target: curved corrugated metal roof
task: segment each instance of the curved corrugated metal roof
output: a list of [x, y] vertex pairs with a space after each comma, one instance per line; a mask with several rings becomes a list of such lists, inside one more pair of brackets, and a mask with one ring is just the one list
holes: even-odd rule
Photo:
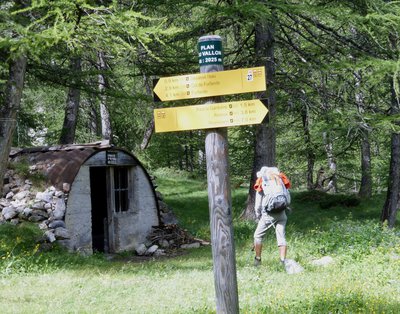
[[38, 147], [19, 149], [11, 149], [10, 156], [11, 161], [20, 161], [25, 160], [38, 171], [44, 174], [50, 183], [59, 189], [62, 189], [63, 182], [71, 185], [80, 168], [85, 161], [96, 152], [112, 148], [107, 141], [80, 145], [76, 144], [45, 147]]

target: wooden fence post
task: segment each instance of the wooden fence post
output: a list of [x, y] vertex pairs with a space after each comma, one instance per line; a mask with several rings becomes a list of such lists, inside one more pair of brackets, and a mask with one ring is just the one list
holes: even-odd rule
[[[207, 169], [208, 193], [212, 249], [217, 313], [237, 314], [239, 311], [234, 239], [233, 235], [231, 191], [229, 173], [227, 129], [225, 128], [207, 130], [206, 135], [205, 145]], [[205, 73], [214, 72], [223, 70], [223, 60], [222, 41], [220, 36], [212, 35], [199, 37], [198, 45], [200, 72]], [[206, 104], [215, 103], [217, 99], [213, 98], [207, 101]]]

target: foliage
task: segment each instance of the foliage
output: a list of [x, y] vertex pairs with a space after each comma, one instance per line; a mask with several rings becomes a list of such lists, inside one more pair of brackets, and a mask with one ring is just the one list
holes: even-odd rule
[[[221, 1], [214, 7], [202, 11], [208, 20], [222, 17], [227, 20], [215, 28], [215, 33], [223, 34], [227, 68], [253, 66], [256, 61], [254, 53], [254, 25], [257, 19], [264, 18], [275, 22], [276, 28], [275, 54], [277, 71], [275, 85], [277, 92], [278, 114], [276, 124], [278, 134], [277, 159], [279, 167], [289, 174], [296, 188], [305, 189], [307, 166], [306, 153], [311, 148], [315, 156], [314, 179], [319, 168], [328, 166], [323, 135], [328, 132], [333, 148], [333, 154], [336, 159], [339, 192], [358, 191], [361, 180], [359, 146], [364, 134], [369, 133], [372, 150], [372, 178], [387, 176], [389, 153], [388, 134], [396, 129], [396, 117], [388, 117], [386, 113], [390, 99], [389, 82], [386, 76], [396, 73], [396, 58], [388, 62], [383, 49], [386, 35], [372, 28], [370, 23], [373, 15], [389, 21], [395, 19], [382, 2], [373, 5], [370, 1], [361, 1], [357, 4], [346, 2], [307, 1], [292, 3], [275, 2], [271, 3]], [[253, 159], [254, 127], [241, 127], [239, 131], [229, 129], [231, 174], [233, 181], [249, 180]], [[180, 146], [191, 145], [186, 132], [177, 134], [154, 136], [153, 141], [157, 148], [165, 147], [169, 143], [174, 147], [177, 140]], [[183, 169], [174, 162], [180, 158], [161, 148], [162, 153], [155, 155], [153, 149], [151, 154], [143, 157], [159, 160], [162, 165]], [[309, 109], [311, 141], [309, 148], [305, 145], [304, 130], [300, 113], [305, 108]], [[356, 94], [364, 96], [363, 113], [354, 105]], [[387, 182], [376, 179], [373, 183], [374, 191], [383, 191]], [[361, 86], [357, 86], [355, 78], [357, 71], [362, 74]], [[180, 63], [180, 73], [189, 72], [189, 68], [182, 68], [186, 63]], [[210, 11], [219, 12], [215, 15], [207, 15]], [[375, 37], [382, 41], [377, 46]], [[187, 38], [186, 44], [194, 39]], [[201, 143], [194, 147], [201, 149]], [[390, 3], [397, 8], [398, 4]], [[234, 96], [238, 99], [244, 96]], [[162, 143], [157, 141], [162, 138]]]
[[[290, 1], [160, 1], [148, 0], [131, 3], [120, 1], [22, 1], [5, 0], [0, 3], [0, 96], [3, 97], [9, 58], [21, 53], [30, 54], [21, 112], [18, 117], [18, 131], [14, 140], [17, 145], [36, 145], [37, 135], [44, 138], [42, 143], [51, 144], [57, 141], [61, 126], [66, 90], [72, 86], [72, 74], [68, 72], [66, 61], [72, 53], [82, 56], [83, 68], [79, 86], [82, 96], [76, 142], [98, 140], [98, 110], [99, 96], [95, 59], [98, 51], [106, 52], [108, 84], [106, 94], [117, 145], [131, 149], [156, 175], [159, 188], [185, 228], [198, 237], [209, 239], [209, 217], [205, 177], [204, 131], [196, 131], [153, 135], [148, 150], [139, 150], [143, 135], [150, 123], [153, 107], [174, 106], [178, 103], [152, 103], [151, 80], [156, 77], [198, 72], [196, 45], [198, 37], [212, 33], [221, 35], [224, 41], [225, 69], [255, 66], [260, 60], [256, 54], [254, 29], [257, 22], [266, 21], [274, 25], [277, 105], [277, 165], [288, 174], [293, 184], [293, 210], [288, 225], [289, 255], [303, 264], [307, 271], [297, 276], [286, 276], [277, 262], [276, 247], [273, 236], [266, 238], [262, 270], [250, 268], [253, 222], [239, 220], [247, 197], [247, 188], [237, 188], [244, 182], [248, 182], [252, 167], [256, 126], [229, 129], [230, 176], [233, 188], [232, 207], [237, 254], [238, 276], [241, 311], [265, 313], [334, 313], [397, 312], [399, 301], [399, 233], [377, 223], [384, 196], [378, 193], [386, 190], [390, 156], [390, 133], [399, 131], [398, 118], [390, 109], [392, 85], [397, 96], [399, 92], [399, 2], [380, 0], [334, 1], [320, 0]], [[28, 226], [14, 226], [0, 224], [0, 264], [2, 279], [0, 286], [0, 305], [5, 312], [40, 312], [74, 308], [83, 312], [212, 313], [215, 307], [212, 285], [212, 264], [210, 248], [203, 248], [174, 259], [135, 264], [121, 261], [106, 262], [103, 256], [83, 257], [68, 254], [59, 247], [44, 253], [34, 243], [40, 233]], [[313, 174], [328, 163], [323, 134], [328, 135], [337, 166], [339, 195], [314, 192], [305, 193], [308, 162], [313, 161]], [[370, 142], [374, 196], [367, 200], [355, 198], [361, 179], [360, 144], [367, 134]], [[332, 254], [336, 263], [324, 268], [312, 267], [310, 260]], [[253, 95], [240, 95], [229, 98], [236, 100], [253, 97]], [[194, 100], [182, 105], [200, 104], [203, 100]], [[55, 296], [56, 302], [48, 303], [49, 295]], [[304, 112], [308, 115], [308, 127], [304, 121]], [[180, 297], [175, 296], [178, 282]], [[310, 137], [307, 143], [306, 130]]]
[[[160, 37], [174, 32], [174, 28], [163, 29], [161, 19], [155, 20], [136, 11], [131, 7], [124, 6], [115, 1], [108, 1], [106, 5], [86, 0], [74, 1], [64, 0], [53, 3], [48, 3], [44, 1], [31, 1], [21, 6], [17, 6], [15, 1], [7, 1], [3, 5], [2, 23], [0, 27], [3, 36], [2, 47], [11, 47], [12, 51], [24, 50], [37, 56], [45, 49], [60, 44], [65, 44], [68, 51], [92, 49], [100, 50], [106, 47], [121, 55], [134, 51], [140, 45], [146, 48], [146, 43], [153, 39], [161, 43]], [[25, 20], [25, 25], [19, 24], [20, 20]], [[8, 31], [13, 28], [13, 32]]]
[[[328, 167], [325, 136], [329, 139], [337, 168], [336, 173], [339, 193], [358, 192], [362, 178], [360, 148], [361, 142], [367, 137], [371, 146], [371, 156], [373, 191], [378, 193], [386, 189], [390, 150], [390, 134], [399, 130], [398, 115], [392, 115], [390, 109], [391, 98], [390, 85], [399, 90], [399, 41], [397, 31], [399, 3], [395, 1], [332, 1], [318, 0], [296, 1], [159, 1], [147, 0], [129, 4], [119, 1], [75, 1], [63, 0], [56, 3], [41, 1], [6, 1], [1, 4], [0, 23], [1, 46], [0, 67], [0, 81], [6, 79], [8, 57], [19, 51], [30, 53], [22, 106], [18, 119], [18, 129], [14, 141], [15, 145], [38, 145], [38, 136], [43, 144], [53, 144], [57, 142], [62, 124], [67, 89], [72, 87], [81, 89], [81, 101], [75, 142], [92, 142], [100, 139], [99, 101], [101, 96], [107, 96], [107, 105], [110, 112], [115, 145], [125, 147], [140, 157], [141, 161], [152, 170], [167, 167], [191, 172], [196, 176], [205, 177], [204, 131], [195, 131], [154, 134], [146, 151], [141, 148], [143, 137], [152, 120], [153, 108], [204, 103], [202, 99], [155, 104], [152, 98], [152, 80], [158, 77], [199, 72], [196, 47], [199, 36], [212, 33], [222, 36], [226, 69], [253, 67], [262, 61], [255, 51], [255, 25], [260, 21], [267, 21], [274, 26], [274, 50], [276, 70], [274, 81], [277, 97], [277, 118], [274, 125], [277, 131], [277, 163], [289, 176], [296, 190], [307, 189], [307, 177], [309, 170], [314, 180], [319, 169]], [[250, 183], [257, 125], [228, 129], [231, 182], [235, 185]], [[66, 62], [72, 55], [78, 55], [82, 60], [82, 71], [79, 75], [79, 84], [74, 84], [76, 73], [70, 73]], [[96, 61], [97, 52], [105, 53], [107, 69], [100, 70]], [[104, 95], [99, 94], [98, 74], [106, 75], [107, 83]], [[224, 98], [230, 100], [250, 99], [260, 95], [234, 95]], [[308, 126], [303, 120], [307, 112]], [[313, 169], [307, 168], [312, 161]]]

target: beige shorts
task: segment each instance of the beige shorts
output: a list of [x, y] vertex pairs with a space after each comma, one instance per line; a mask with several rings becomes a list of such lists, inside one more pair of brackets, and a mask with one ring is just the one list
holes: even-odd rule
[[276, 238], [278, 246], [287, 246], [285, 235], [285, 230], [287, 218], [285, 211], [277, 214], [268, 214], [263, 210], [261, 218], [254, 233], [254, 240], [255, 244], [261, 244], [264, 237], [266, 233], [271, 227], [275, 227]]

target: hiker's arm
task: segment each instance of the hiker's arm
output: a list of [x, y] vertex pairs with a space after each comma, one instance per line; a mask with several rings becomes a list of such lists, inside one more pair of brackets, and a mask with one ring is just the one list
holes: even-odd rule
[[255, 205], [254, 210], [255, 208], [255, 216], [258, 221], [261, 217], [262, 211], [262, 193], [258, 192], [256, 192], [255, 201]]

